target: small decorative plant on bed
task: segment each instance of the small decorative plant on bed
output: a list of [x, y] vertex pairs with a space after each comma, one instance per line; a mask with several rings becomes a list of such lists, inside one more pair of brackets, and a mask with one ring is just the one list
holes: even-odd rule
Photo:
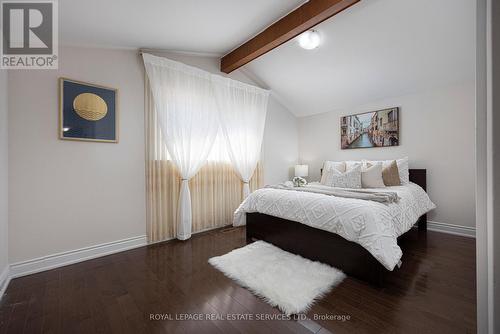
[[295, 187], [302, 187], [306, 185], [307, 185], [307, 181], [304, 178], [300, 177], [294, 177], [292, 180], [293, 183]]

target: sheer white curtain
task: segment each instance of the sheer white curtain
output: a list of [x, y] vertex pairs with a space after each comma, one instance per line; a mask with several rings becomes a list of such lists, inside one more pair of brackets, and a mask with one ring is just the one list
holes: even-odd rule
[[233, 166], [243, 181], [243, 198], [246, 198], [250, 192], [249, 182], [259, 161], [266, 117], [269, 91], [214, 74], [212, 78], [214, 86], [214, 90], [219, 111], [219, 116], [221, 129], [226, 141], [229, 156]]
[[161, 57], [157, 57], [149, 54], [143, 54], [144, 62], [158, 116], [158, 122], [169, 153], [182, 178], [179, 197], [177, 239], [184, 240], [190, 238], [192, 227], [191, 197], [188, 182], [199, 170], [205, 163], [211, 150], [219, 128], [219, 123], [217, 117], [217, 109], [214, 96], [211, 76], [208, 72]]

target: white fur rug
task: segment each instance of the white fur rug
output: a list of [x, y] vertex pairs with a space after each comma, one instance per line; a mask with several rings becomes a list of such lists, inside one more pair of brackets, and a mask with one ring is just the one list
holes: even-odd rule
[[243, 247], [232, 251], [224, 255], [208, 259], [209, 263], [218, 269], [226, 275], [251, 291], [256, 295], [261, 297], [272, 306], [276, 306], [287, 315], [302, 313], [312, 306], [314, 300], [322, 297], [345, 278], [345, 274], [338, 270], [325, 264], [309, 260], [297, 255], [292, 254], [263, 241], [258, 241]]

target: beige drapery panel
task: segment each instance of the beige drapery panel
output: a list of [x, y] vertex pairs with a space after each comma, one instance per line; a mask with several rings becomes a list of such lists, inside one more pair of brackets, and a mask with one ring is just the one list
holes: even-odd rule
[[[147, 233], [149, 242], [156, 242], [176, 237], [177, 215], [178, 201], [181, 179], [175, 166], [167, 159], [168, 155], [157, 121], [157, 117], [147, 77], [145, 77], [145, 135], [146, 153]], [[243, 184], [231, 165], [229, 161], [208, 161], [189, 182], [192, 202], [192, 229], [194, 233], [232, 224], [233, 214], [243, 199], [242, 192]], [[259, 163], [250, 182], [250, 187], [252, 191], [261, 187], [263, 178], [262, 169]]]

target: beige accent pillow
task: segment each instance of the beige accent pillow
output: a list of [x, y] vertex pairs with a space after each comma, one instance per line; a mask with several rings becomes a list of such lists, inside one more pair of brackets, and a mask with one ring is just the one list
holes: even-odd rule
[[[398, 173], [400, 177], [400, 183], [397, 185], [402, 185], [410, 183], [409, 182], [409, 161], [408, 157], [404, 157], [404, 158], [396, 160], [397, 167], [398, 169]], [[380, 161], [366, 161], [366, 163], [371, 163], [373, 164], [378, 162], [382, 162], [384, 168], [389, 166], [394, 160], [384, 160]]]
[[385, 165], [382, 170], [382, 177], [385, 185], [388, 186], [399, 186], [401, 185], [401, 181], [399, 173], [399, 169], [396, 160], [392, 160], [389, 164]]
[[384, 181], [382, 175], [382, 163], [378, 163], [374, 164], [367, 163], [365, 167], [362, 168], [361, 181], [363, 188], [384, 188], [385, 186]]

